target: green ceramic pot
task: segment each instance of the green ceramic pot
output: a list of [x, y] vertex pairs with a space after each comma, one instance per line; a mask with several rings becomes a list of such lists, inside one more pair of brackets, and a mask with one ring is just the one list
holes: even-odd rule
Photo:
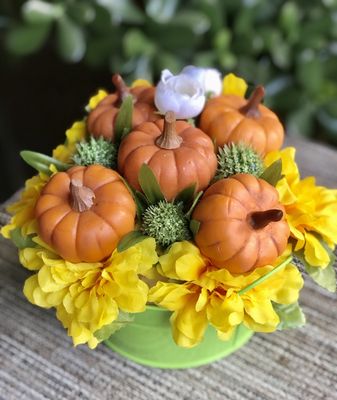
[[244, 345], [254, 333], [241, 324], [236, 330], [232, 337], [229, 341], [222, 341], [218, 339], [215, 330], [211, 327], [207, 330], [203, 341], [196, 347], [189, 349], [182, 348], [176, 345], [172, 337], [169, 319], [171, 312], [156, 306], [147, 306], [146, 312], [135, 314], [135, 320], [125, 327], [116, 332], [104, 343], [111, 349], [131, 360], [140, 364], [160, 368], [187, 368], [200, 366], [222, 358], [232, 353]]

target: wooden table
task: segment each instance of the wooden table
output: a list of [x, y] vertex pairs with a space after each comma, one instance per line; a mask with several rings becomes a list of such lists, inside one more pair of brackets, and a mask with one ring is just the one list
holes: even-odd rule
[[[301, 329], [269, 334], [256, 334], [244, 348], [227, 358], [213, 364], [195, 369], [174, 371], [153, 369], [134, 364], [113, 353], [103, 345], [91, 352], [85, 345], [75, 348], [51, 310], [40, 309], [27, 302], [22, 294], [22, 286], [29, 273], [19, 265], [16, 251], [9, 241], [0, 238], [0, 400], [84, 399], [159, 400], [163, 399], [186, 400], [284, 399], [295, 400], [337, 399], [337, 337], [336, 296], [318, 288], [308, 278], [302, 292], [300, 302], [306, 314], [308, 323]], [[337, 188], [337, 152], [320, 145], [293, 139], [286, 144], [295, 144], [297, 148], [297, 158], [303, 176], [316, 174], [318, 183]]]

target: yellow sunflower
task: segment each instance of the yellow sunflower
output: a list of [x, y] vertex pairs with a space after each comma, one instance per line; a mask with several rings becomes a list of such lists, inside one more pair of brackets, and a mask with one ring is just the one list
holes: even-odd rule
[[280, 151], [275, 151], [268, 154], [265, 159], [266, 166], [268, 166], [278, 159], [282, 159], [282, 173], [284, 176], [278, 183], [276, 187], [279, 193], [281, 202], [285, 207], [288, 222], [290, 227], [291, 235], [295, 242], [294, 251], [302, 250], [306, 261], [312, 266], [324, 268], [328, 266], [330, 259], [329, 253], [319, 239], [320, 237], [332, 250], [337, 242], [337, 190], [332, 190], [321, 186], [317, 186], [314, 177], [309, 177], [301, 180], [298, 168], [295, 162], [295, 149], [290, 147]]
[[[208, 324], [212, 325], [217, 331], [219, 338], [225, 340], [229, 339], [237, 326], [242, 323], [250, 329], [260, 332], [271, 332], [276, 329], [280, 321], [278, 316], [273, 307], [272, 302], [283, 304], [291, 304], [297, 301], [299, 292], [303, 285], [303, 280], [299, 271], [294, 265], [288, 264], [276, 272], [265, 281], [247, 291], [243, 290], [276, 267], [269, 265], [241, 275], [232, 275], [226, 270], [213, 267], [200, 253], [197, 247], [187, 241], [174, 243], [170, 248], [167, 253], [159, 258], [160, 271], [169, 278], [186, 282], [159, 282], [149, 291], [149, 301], [172, 311], [171, 322], [174, 340], [179, 345], [185, 347], [193, 347], [201, 341]], [[275, 264], [282, 262], [284, 258], [280, 257]]]

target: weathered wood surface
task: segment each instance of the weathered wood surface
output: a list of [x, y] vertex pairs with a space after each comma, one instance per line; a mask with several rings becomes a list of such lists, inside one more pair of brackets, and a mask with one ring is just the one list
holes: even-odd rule
[[[300, 302], [307, 316], [308, 324], [301, 329], [271, 334], [256, 334], [248, 344], [234, 355], [205, 367], [187, 370], [157, 370], [137, 365], [113, 353], [103, 345], [93, 352], [84, 346], [74, 348], [51, 310], [43, 310], [28, 303], [22, 295], [23, 282], [29, 274], [19, 265], [14, 247], [7, 241], [0, 239], [0, 400], [71, 399], [122, 399], [151, 400], [170, 399], [174, 400], [273, 399], [307, 399], [337, 399], [337, 343], [336, 296], [322, 290], [307, 279]], [[297, 148], [297, 157], [303, 176], [315, 174], [319, 184], [337, 188], [337, 152], [322, 146], [297, 140], [288, 140], [287, 144], [295, 144]]]

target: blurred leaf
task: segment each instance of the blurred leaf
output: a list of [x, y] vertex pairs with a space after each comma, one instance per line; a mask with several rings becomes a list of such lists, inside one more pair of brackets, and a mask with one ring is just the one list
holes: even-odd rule
[[30, 0], [23, 4], [22, 9], [22, 13], [23, 17], [27, 22], [37, 24], [41, 23], [50, 22], [56, 19], [61, 18], [64, 14], [64, 8], [62, 4], [52, 4], [48, 2], [39, 0]]
[[145, 5], [145, 10], [148, 16], [157, 22], [162, 23], [168, 22], [174, 15], [178, 4], [178, 0], [169, 0], [171, 1], [163, 0], [146, 0]]
[[299, 38], [300, 26], [300, 11], [296, 3], [292, 1], [288, 1], [283, 4], [281, 10], [279, 20], [280, 25], [288, 39], [290, 41], [293, 43]]
[[297, 64], [296, 72], [296, 76], [298, 80], [310, 93], [314, 93], [319, 92], [323, 81], [323, 72], [320, 59], [318, 55], [314, 51], [308, 50], [304, 50], [300, 55]]
[[266, 168], [262, 174], [261, 173], [260, 179], [264, 180], [273, 186], [276, 186], [279, 180], [283, 177], [282, 172], [282, 160], [278, 159]]
[[287, 131], [290, 135], [299, 136], [297, 135], [310, 136], [313, 128], [313, 114], [314, 110], [311, 103], [304, 103], [301, 107], [296, 109], [293, 112], [289, 113], [286, 122]]
[[154, 44], [138, 29], [130, 29], [125, 35], [123, 39], [124, 50], [127, 57], [132, 57], [142, 55], [150, 55], [154, 53], [156, 48]]
[[229, 47], [232, 35], [231, 34], [230, 30], [224, 28], [217, 32], [217, 33], [214, 38], [214, 43], [215, 49], [221, 52], [227, 50]]
[[68, 5], [67, 9], [67, 13], [70, 17], [73, 20], [77, 23], [83, 25], [81, 24], [86, 24], [90, 23], [95, 20], [96, 14], [95, 10], [93, 7], [89, 2], [85, 1], [81, 2], [73, 2]]
[[165, 198], [162, 192], [159, 184], [152, 170], [147, 164], [143, 164], [140, 169], [138, 175], [138, 181], [150, 205], [151, 204], [155, 204], [160, 201], [165, 200]]
[[210, 21], [207, 15], [197, 11], [189, 10], [184, 10], [179, 12], [174, 19], [174, 23], [190, 27], [193, 32], [197, 35], [201, 35], [208, 31], [210, 27]]
[[85, 38], [84, 33], [81, 28], [70, 19], [68, 17], [64, 17], [57, 22], [57, 45], [60, 56], [66, 61], [73, 62], [78, 62], [83, 58], [86, 48]]
[[144, 16], [140, 9], [136, 6], [132, 0], [96, 0], [98, 4], [109, 10], [111, 17], [115, 23], [119, 24], [123, 22], [132, 23], [140, 23], [144, 21]]
[[32, 25], [25, 25], [14, 27], [8, 31], [6, 38], [6, 45], [9, 50], [13, 53], [19, 55], [27, 55], [35, 52], [40, 49], [46, 40], [50, 30], [50, 23], [47, 22], [42, 24], [43, 23]]

